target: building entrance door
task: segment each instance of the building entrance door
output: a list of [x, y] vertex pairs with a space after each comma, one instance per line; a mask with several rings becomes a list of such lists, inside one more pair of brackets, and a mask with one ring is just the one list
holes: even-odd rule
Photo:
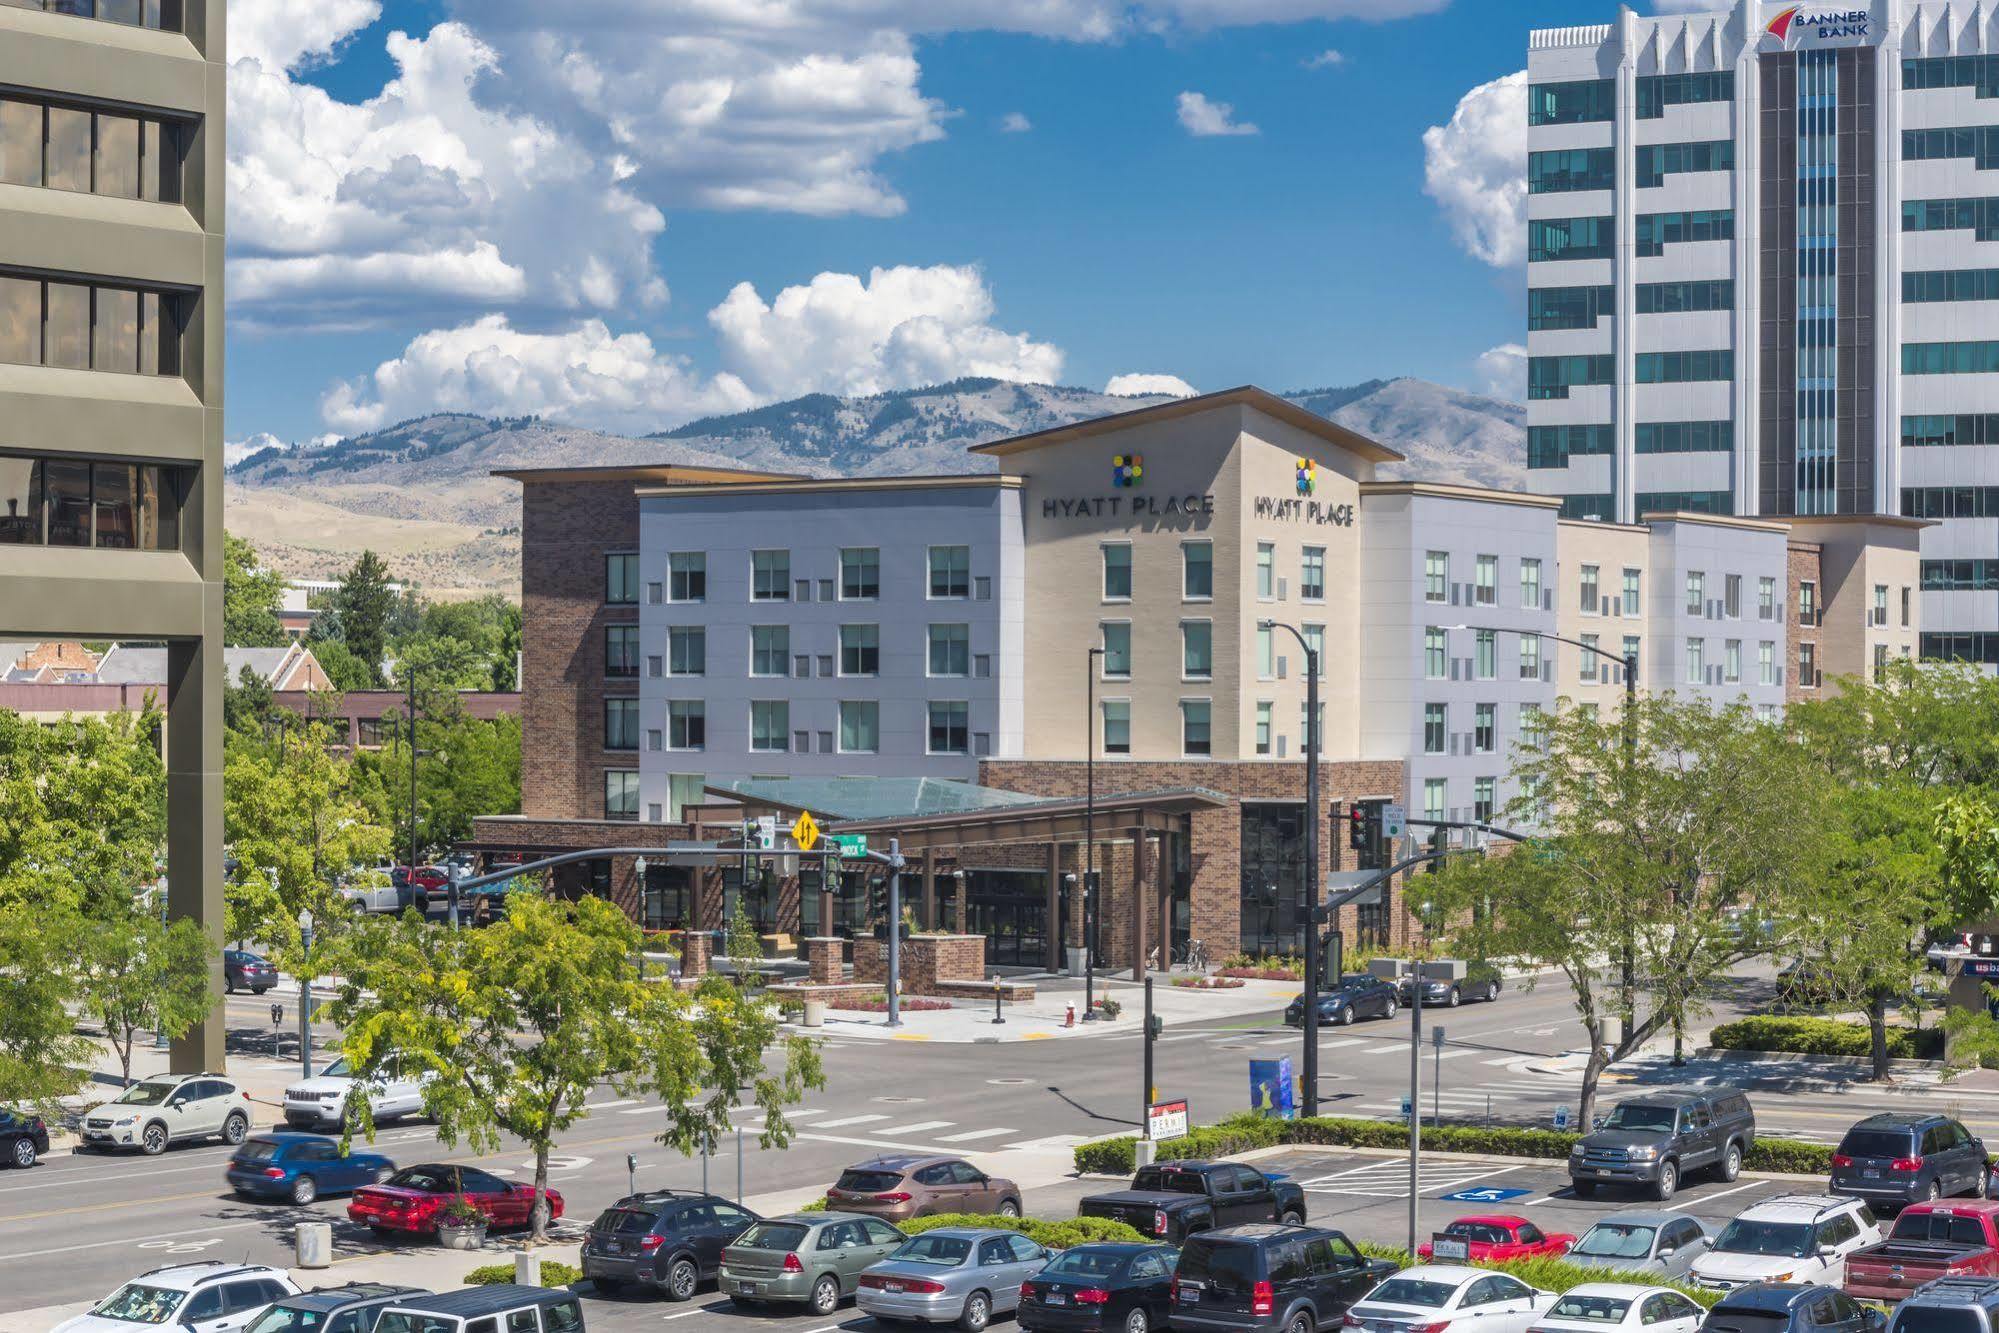
[[984, 935], [987, 940], [986, 958], [989, 965], [1042, 967], [1046, 965], [1048, 924], [1045, 898], [1046, 876], [1030, 872], [968, 870], [966, 882], [969, 933]]

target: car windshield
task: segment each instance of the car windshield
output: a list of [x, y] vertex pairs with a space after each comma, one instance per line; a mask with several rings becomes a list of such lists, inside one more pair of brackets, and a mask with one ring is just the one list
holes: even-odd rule
[[1207, 1191], [1202, 1176], [1195, 1172], [1177, 1169], [1148, 1167], [1139, 1170], [1134, 1179], [1132, 1188], [1136, 1191], [1147, 1192], [1165, 1192], [1198, 1195], [1205, 1195]]
[[1435, 1308], [1441, 1308], [1449, 1303], [1458, 1288], [1455, 1284], [1400, 1277], [1395, 1277], [1384, 1281], [1365, 1297], [1365, 1301]]
[[321, 1077], [349, 1078], [355, 1077], [346, 1058], [342, 1056], [336, 1058], [322, 1069]]
[[1064, 1252], [1043, 1270], [1043, 1276], [1066, 1276], [1084, 1278], [1109, 1278], [1119, 1274], [1127, 1261], [1127, 1256], [1122, 1252], [1081, 1247]]
[[150, 1106], [163, 1104], [179, 1085], [173, 1082], [155, 1081], [145, 1081], [134, 1085], [116, 1098], [114, 1104], [123, 1105]]
[[1563, 1296], [1550, 1310], [1550, 1317], [1592, 1322], [1621, 1323], [1630, 1306], [1630, 1301], [1613, 1297], [1571, 1294]]
[[1855, 1129], [1848, 1131], [1841, 1141], [1837, 1150], [1840, 1155], [1863, 1158], [1896, 1159], [1912, 1155], [1912, 1139], [1908, 1130], [1875, 1130]]
[[779, 1251], [791, 1251], [799, 1249], [806, 1237], [806, 1227], [799, 1224], [771, 1222], [756, 1222], [732, 1243], [733, 1247]]
[[1338, 989], [1361, 989], [1376, 984], [1376, 978], [1369, 974], [1348, 974], [1341, 977], [1338, 983]]
[[863, 1193], [877, 1193], [893, 1189], [902, 1179], [900, 1173], [881, 1170], [850, 1169], [843, 1171], [836, 1184], [836, 1188], [844, 1191]]
[[1756, 1255], [1802, 1257], [1810, 1252], [1814, 1232], [1810, 1224], [1761, 1221], [1739, 1218], [1730, 1222], [1715, 1241], [1714, 1250], [1725, 1252]]
[[613, 1208], [604, 1211], [596, 1221], [593, 1229], [613, 1234], [644, 1234], [650, 1231], [654, 1219], [652, 1212], [629, 1209]]
[[95, 1316], [132, 1322], [158, 1324], [166, 1323], [184, 1301], [186, 1292], [135, 1282], [121, 1287], [92, 1311]]
[[1571, 1251], [1573, 1255], [1628, 1259], [1643, 1259], [1650, 1257], [1655, 1229], [1651, 1227], [1614, 1223], [1599, 1223], [1588, 1232]]
[[234, 1154], [236, 1160], [249, 1163], [270, 1161], [279, 1157], [280, 1145], [272, 1140], [259, 1138], [246, 1141]]
[[909, 1239], [892, 1254], [895, 1261], [945, 1266], [955, 1266], [963, 1262], [970, 1253], [972, 1243], [968, 1238], [927, 1234]]
[[1939, 1212], [1924, 1213], [1904, 1213], [1895, 1223], [1891, 1235], [1892, 1240], [1985, 1247], [1986, 1242], [1983, 1226], [1977, 1218], [1960, 1216]]
[[1615, 1107], [1603, 1123], [1603, 1129], [1649, 1132], [1672, 1132], [1676, 1114], [1673, 1108], [1626, 1103]]
[[1503, 1227], [1492, 1224], [1463, 1221], [1457, 1221], [1449, 1224], [1445, 1229], [1445, 1235], [1474, 1242], [1493, 1244], [1506, 1244], [1513, 1238]]
[[322, 1327], [330, 1320], [329, 1312], [313, 1309], [299, 1309], [280, 1304], [273, 1306], [248, 1327], [247, 1333], [309, 1333]]

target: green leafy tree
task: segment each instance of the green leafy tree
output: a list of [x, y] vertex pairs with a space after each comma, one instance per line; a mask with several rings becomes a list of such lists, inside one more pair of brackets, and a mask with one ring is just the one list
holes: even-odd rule
[[160, 750], [162, 716], [149, 704], [143, 711], [43, 724], [0, 711], [0, 904], [23, 902], [39, 908], [74, 908], [97, 917], [123, 908], [136, 890], [159, 877], [165, 846], [165, 771]]
[[193, 920], [167, 922], [150, 906], [139, 904], [112, 918], [91, 921], [79, 934], [83, 948], [77, 974], [83, 1008], [99, 1020], [120, 1061], [123, 1080], [129, 1085], [136, 1034], [145, 1027], [177, 1040], [205, 1018], [215, 1003], [209, 976], [215, 947]]
[[286, 585], [283, 575], [262, 565], [254, 547], [248, 541], [224, 533], [224, 642], [230, 647], [268, 647], [285, 645], [290, 639], [279, 617]]
[[74, 960], [88, 932], [80, 915], [72, 910], [0, 901], [0, 1103], [47, 1103], [76, 1092], [97, 1053], [91, 1042], [77, 1034], [68, 1005], [76, 991]]
[[[518, 812], [521, 798], [521, 721], [516, 715], [481, 720], [467, 715], [453, 692], [419, 689], [417, 824], [419, 849], [427, 855], [468, 837], [478, 816]], [[384, 715], [384, 744], [378, 749], [357, 754], [357, 791], [378, 822], [396, 829], [397, 847], [407, 853], [410, 798], [410, 755], [408, 733], [398, 712]]]
[[382, 667], [400, 598], [390, 586], [391, 580], [387, 567], [372, 550], [365, 550], [344, 577], [334, 601], [344, 642], [351, 653], [368, 668], [371, 686], [380, 687], [384, 682]]
[[[410, 917], [366, 923], [349, 939], [340, 959], [344, 982], [329, 1012], [344, 1034], [343, 1050], [356, 1068], [375, 1069], [393, 1055], [403, 1069], [429, 1071], [424, 1105], [448, 1145], [464, 1138], [476, 1151], [494, 1152], [508, 1135], [527, 1143], [535, 1157], [533, 1239], [546, 1237], [548, 1160], [561, 1135], [583, 1116], [586, 1097], [608, 1083], [622, 1095], [658, 1097], [667, 1109], [665, 1142], [686, 1154], [726, 1129], [731, 1108], [747, 1097], [767, 1113], [760, 1143], [782, 1148], [793, 1134], [781, 1109], [824, 1081], [817, 1053], [809, 1041], [781, 1035], [777, 1008], [770, 1001], [711, 977], [695, 994], [640, 979], [640, 933], [617, 907], [596, 897], [566, 904], [526, 892], [509, 900], [506, 918], [483, 929], [441, 930]], [[773, 1047], [782, 1057], [773, 1073], [763, 1063]]]
[[241, 668], [236, 681], [225, 681], [224, 722], [227, 731], [245, 735], [262, 734], [274, 724], [276, 711], [275, 694], [268, 682], [247, 665]]
[[377, 680], [366, 663], [354, 654], [343, 640], [314, 638], [308, 645], [335, 691], [341, 694], [374, 688]]
[[519, 689], [519, 662], [522, 649], [522, 614], [520, 606], [508, 603], [501, 621], [501, 637], [493, 668], [492, 689], [499, 692], [511, 692]]

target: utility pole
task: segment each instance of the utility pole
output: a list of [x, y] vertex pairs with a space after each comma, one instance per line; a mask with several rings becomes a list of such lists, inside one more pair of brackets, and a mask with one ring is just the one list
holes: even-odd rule
[[1142, 1136], [1149, 1140], [1151, 1135], [1150, 1107], [1154, 1098], [1154, 1043], [1155, 1039], [1153, 1005], [1153, 977], [1148, 974], [1144, 981], [1144, 1003], [1143, 1082], [1141, 1116], [1140, 1123], [1144, 1128]]
[[1411, 1014], [1409, 1125], [1410, 1134], [1408, 1228], [1408, 1251], [1413, 1255], [1417, 1250], [1419, 1161], [1421, 1136], [1420, 1089], [1420, 1065], [1422, 1050], [1422, 1017], [1423, 985], [1422, 964], [1419, 958], [1411, 963], [1414, 969]]
[[899, 990], [900, 967], [901, 872], [904, 862], [898, 838], [891, 837], [890, 841], [889, 864], [887, 948], [887, 1011], [886, 1026], [892, 1028], [900, 1026]]
[[1098, 724], [1094, 701], [1094, 688], [1097, 672], [1097, 659], [1105, 654], [1105, 648], [1098, 646], [1089, 649], [1086, 658], [1086, 832], [1085, 871], [1083, 881], [1083, 921], [1086, 987], [1086, 1004], [1082, 1022], [1095, 1022], [1099, 1018], [1094, 1003], [1094, 980], [1096, 873], [1094, 866], [1094, 756]]
[[1318, 654], [1298, 629], [1288, 624], [1264, 620], [1261, 629], [1283, 628], [1295, 638], [1304, 654], [1307, 686], [1305, 738], [1307, 835], [1303, 913], [1303, 1003], [1301, 1008], [1303, 1113], [1307, 1118], [1318, 1115], [1319, 993], [1319, 957], [1316, 916], [1323, 893], [1320, 877], [1321, 827], [1324, 817], [1319, 798], [1320, 747]]

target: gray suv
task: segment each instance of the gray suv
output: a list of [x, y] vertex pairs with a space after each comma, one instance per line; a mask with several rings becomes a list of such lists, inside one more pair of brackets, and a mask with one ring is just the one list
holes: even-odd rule
[[1755, 1138], [1754, 1116], [1745, 1094], [1731, 1088], [1690, 1092], [1662, 1092], [1624, 1100], [1571, 1150], [1568, 1167], [1574, 1193], [1579, 1197], [1592, 1198], [1600, 1185], [1634, 1185], [1661, 1201], [1672, 1198], [1685, 1172], [1710, 1169], [1723, 1181], [1734, 1181]]

